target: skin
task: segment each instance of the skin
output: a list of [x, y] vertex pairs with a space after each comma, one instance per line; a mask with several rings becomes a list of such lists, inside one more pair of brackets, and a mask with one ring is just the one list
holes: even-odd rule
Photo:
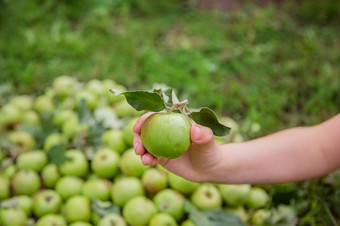
[[217, 144], [214, 139], [212, 131], [208, 128], [194, 123], [191, 128], [191, 137], [192, 143], [187, 152], [175, 159], [169, 159], [157, 158], [148, 153], [142, 143], [140, 136], [141, 127], [144, 121], [151, 113], [147, 113], [139, 118], [134, 127], [134, 142], [135, 154], [140, 155], [144, 165], [154, 165], [158, 163], [174, 173], [192, 181], [203, 182], [238, 184], [248, 183], [255, 184], [267, 184], [304, 181], [324, 176], [340, 168], [340, 114], [339, 114], [320, 124], [308, 127], [297, 127], [284, 130], [256, 139], [239, 143]]

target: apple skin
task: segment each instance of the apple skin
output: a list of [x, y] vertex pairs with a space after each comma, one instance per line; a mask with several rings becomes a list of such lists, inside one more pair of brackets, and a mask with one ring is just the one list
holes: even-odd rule
[[199, 185], [199, 183], [193, 182], [186, 179], [171, 172], [169, 172], [168, 175], [168, 179], [170, 187], [178, 191], [183, 194], [188, 195], [195, 191]]
[[106, 148], [107, 149], [102, 149], [96, 152], [94, 157], [91, 162], [91, 168], [93, 172], [97, 175], [102, 178], [113, 178], [115, 174], [116, 175], [119, 165], [120, 157], [118, 153], [110, 149]]
[[148, 226], [178, 226], [178, 225], [175, 219], [170, 214], [164, 213], [158, 213], [152, 217]]
[[191, 198], [192, 203], [199, 209], [204, 210], [210, 210], [214, 209], [221, 208], [223, 203], [221, 195], [219, 191], [213, 184], [207, 183], [202, 183], [204, 184], [200, 184], [198, 188], [192, 193]]
[[93, 225], [87, 222], [82, 221], [78, 221], [76, 222], [75, 222], [69, 225], [70, 226], [91, 226]]
[[66, 145], [67, 143], [67, 138], [64, 134], [56, 132], [54, 133], [52, 133], [47, 136], [44, 141], [43, 148], [45, 151], [49, 151], [53, 146], [58, 145]]
[[137, 196], [141, 196], [145, 195], [145, 192], [143, 186], [141, 182], [138, 178], [132, 177], [121, 177], [114, 182], [111, 188], [111, 198], [114, 204], [115, 204], [121, 207], [125, 205], [129, 200]]
[[80, 195], [82, 192], [83, 185], [84, 183], [83, 179], [80, 178], [75, 176], [64, 176], [59, 179], [56, 184], [55, 187], [56, 192], [60, 195], [63, 200], [66, 200], [73, 196], [78, 195]]
[[157, 213], [157, 208], [153, 202], [151, 200], [144, 196], [139, 196], [133, 198], [127, 202], [123, 208], [123, 216], [129, 225], [134, 226], [147, 226], [153, 216]]
[[33, 106], [36, 111], [40, 113], [49, 113], [54, 111], [55, 107], [53, 100], [50, 96], [46, 95], [39, 95], [34, 101]]
[[77, 86], [77, 81], [73, 78], [69, 76], [64, 75], [56, 78], [53, 82], [52, 86], [54, 90], [56, 95], [63, 99], [64, 98], [65, 98], [72, 95], [74, 93], [75, 93]]
[[31, 110], [24, 112], [22, 116], [21, 123], [24, 124], [35, 125], [39, 125], [40, 121], [39, 115], [35, 111]]
[[47, 214], [38, 219], [35, 226], [67, 226], [67, 224], [63, 216], [59, 214]]
[[5, 209], [0, 209], [0, 225], [5, 226], [25, 226], [26, 224], [27, 219], [26, 215], [24, 211], [20, 209], [13, 209], [11, 208], [7, 209], [3, 208]]
[[162, 190], [166, 188], [168, 184], [167, 174], [161, 171], [156, 168], [149, 168], [147, 169], [146, 169], [142, 176], [141, 180], [144, 187], [147, 192], [151, 194], [155, 194]]
[[195, 226], [195, 224], [189, 219], [187, 219], [181, 223], [181, 226]]
[[0, 201], [6, 199], [10, 197], [10, 180], [6, 177], [2, 175], [0, 175]]
[[133, 117], [137, 115], [138, 115], [138, 111], [133, 108], [126, 100], [122, 100], [114, 104], [114, 111], [116, 115], [120, 118], [124, 118]]
[[142, 126], [141, 133], [141, 138], [144, 146], [153, 156], [171, 159], [177, 158], [185, 152], [186, 152], [191, 143], [190, 136], [191, 123], [187, 117], [182, 114], [178, 113], [163, 113], [155, 113], [149, 116], [144, 122]]
[[25, 152], [21, 154], [17, 157], [16, 164], [19, 170], [24, 169], [31, 169], [39, 173], [48, 162], [48, 158], [46, 153], [40, 150], [33, 150], [35, 151], [31, 151]]
[[27, 111], [31, 109], [33, 105], [33, 97], [28, 95], [19, 95], [14, 97], [10, 100], [9, 104], [16, 107], [22, 111]]
[[39, 189], [41, 184], [39, 175], [35, 171], [28, 169], [24, 169], [26, 170], [21, 170], [16, 173], [11, 182], [11, 186], [13, 190], [14, 195], [33, 195]]
[[68, 139], [70, 140], [76, 136], [80, 134], [85, 133], [88, 129], [89, 128], [88, 124], [82, 124], [80, 123], [78, 118], [70, 118], [63, 122], [63, 123], [61, 126], [61, 130], [63, 135]]
[[0, 121], [0, 125], [9, 125], [14, 124], [20, 122], [22, 115], [21, 110], [15, 106], [10, 104], [7, 104], [3, 106], [2, 107], [0, 110], [0, 116], [1, 114]]
[[175, 190], [168, 188], [159, 192], [154, 196], [153, 200], [157, 207], [160, 212], [162, 212], [167, 213], [173, 216], [176, 220], [176, 221], [180, 221], [183, 218], [184, 214], [185, 197], [180, 193]]
[[101, 140], [101, 144], [103, 148], [108, 148], [113, 150], [120, 154], [125, 151], [127, 147], [124, 141], [123, 134], [123, 133], [121, 130], [117, 129], [109, 129], [102, 134]]
[[75, 94], [75, 99], [78, 106], [78, 108], [81, 101], [85, 101], [86, 106], [91, 110], [95, 109], [97, 106], [98, 100], [97, 96], [93, 93], [87, 90], [83, 89], [84, 90], [81, 90]]
[[18, 170], [16, 166], [17, 165], [10, 163], [12, 164], [10, 164], [4, 169], [2, 174], [7, 178], [10, 180], [12, 180], [12, 179], [16, 174]]
[[60, 177], [60, 173], [59, 173], [57, 165], [51, 163], [51, 164], [46, 165], [42, 170], [41, 172], [41, 176], [43, 185], [47, 188], [54, 188], [55, 184], [56, 184]]
[[127, 226], [127, 224], [123, 217], [118, 214], [115, 214], [111, 213], [113, 214], [108, 214], [103, 217], [98, 223], [97, 226], [113, 226], [111, 225], [118, 226]]
[[46, 215], [46, 214], [59, 213], [59, 212], [61, 208], [62, 202], [61, 198], [59, 194], [53, 190], [44, 190], [39, 192], [34, 196], [33, 203], [33, 212], [35, 216], [39, 218], [40, 217]]
[[122, 173], [127, 176], [140, 177], [148, 167], [148, 166], [143, 165], [143, 164], [140, 157], [139, 156], [135, 154], [135, 152], [133, 148], [130, 148], [123, 153], [120, 160], [120, 168]]
[[232, 206], [240, 206], [245, 204], [249, 197], [251, 189], [251, 185], [247, 184], [232, 185], [230, 184], [220, 184], [218, 185], [217, 185], [224, 201], [227, 205]]
[[259, 187], [252, 187], [251, 191], [250, 192], [249, 197], [246, 203], [247, 207], [250, 208], [257, 208], [264, 207], [268, 202], [270, 198], [269, 197], [269, 196], [265, 190]]
[[9, 135], [8, 139], [15, 145], [15, 149], [20, 153], [33, 150], [36, 144], [33, 136], [27, 132], [17, 130], [19, 131], [13, 131], [9, 133]]
[[81, 195], [77, 195], [71, 197], [66, 201], [64, 209], [65, 217], [67, 222], [69, 223], [73, 223], [78, 221], [82, 221], [89, 222], [91, 218], [91, 213], [90, 200], [86, 197]]
[[93, 179], [85, 181], [85, 182], [82, 189], [82, 194], [87, 197], [91, 200], [93, 199], [97, 199], [102, 201], [106, 201], [110, 199], [111, 182], [109, 180], [103, 179]]
[[33, 200], [31, 196], [23, 195], [19, 195], [21, 196], [14, 196], [17, 198], [18, 204], [18, 208], [23, 210], [28, 218], [29, 217], [30, 217], [32, 213], [33, 205]]
[[85, 155], [82, 151], [74, 149], [72, 149], [66, 151], [65, 155], [67, 158], [66, 162], [65, 162], [59, 166], [59, 170], [62, 175], [72, 176], [83, 177], [87, 175], [89, 168], [89, 163]]

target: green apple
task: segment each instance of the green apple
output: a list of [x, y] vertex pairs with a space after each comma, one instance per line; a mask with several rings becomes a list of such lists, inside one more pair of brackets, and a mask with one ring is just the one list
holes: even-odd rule
[[178, 221], [182, 219], [184, 215], [184, 211], [185, 197], [180, 193], [175, 190], [168, 188], [159, 192], [154, 196], [153, 200], [157, 207], [160, 212], [162, 212], [167, 213], [171, 215]]
[[52, 86], [54, 90], [56, 95], [62, 98], [64, 98], [70, 96], [74, 93], [75, 93], [77, 86], [78, 85], [76, 79], [73, 78], [69, 76], [63, 75], [64, 76], [57, 77], [53, 82]]
[[91, 162], [91, 168], [93, 172], [97, 175], [102, 178], [112, 178], [116, 175], [119, 165], [120, 157], [118, 153], [110, 149], [106, 148], [105, 148], [96, 152]]
[[242, 222], [246, 223], [248, 220], [248, 214], [245, 209], [244, 206], [238, 206], [234, 207], [226, 206], [225, 211], [229, 213], [232, 213], [238, 216], [242, 221]]
[[45, 139], [43, 145], [45, 151], [46, 151], [50, 150], [53, 146], [60, 145], [66, 145], [67, 143], [67, 138], [64, 134], [57, 132], [56, 132], [49, 134]]
[[222, 197], [225, 203], [230, 206], [240, 206], [245, 204], [248, 199], [251, 189], [251, 185], [247, 184], [232, 185], [230, 184], [219, 184], [218, 187]]
[[28, 218], [29, 217], [30, 217], [32, 212], [33, 206], [33, 201], [31, 196], [23, 195], [19, 195], [21, 196], [14, 196], [17, 198], [18, 204], [18, 208], [23, 210]]
[[60, 196], [56, 191], [52, 190], [42, 190], [35, 195], [33, 201], [33, 212], [35, 216], [39, 218], [40, 217], [47, 214], [55, 213], [59, 213], [60, 209], [61, 209], [62, 201]]
[[177, 222], [176, 221], [172, 215], [165, 213], [157, 213], [152, 217], [150, 221], [149, 226], [178, 226]]
[[151, 200], [144, 196], [139, 196], [133, 198], [127, 202], [123, 208], [123, 216], [129, 225], [134, 226], [147, 226], [153, 216], [157, 213], [157, 208], [153, 202]]
[[109, 148], [117, 152], [117, 153], [121, 153], [125, 151], [127, 147], [124, 141], [123, 134], [124, 133], [120, 130], [116, 129], [109, 129], [102, 134], [101, 140], [101, 144], [103, 148]]
[[87, 222], [82, 221], [78, 221], [76, 222], [75, 222], [69, 225], [70, 226], [91, 226], [93, 225]]
[[251, 224], [255, 226], [257, 226], [268, 225], [270, 218], [271, 214], [270, 210], [266, 209], [258, 209], [256, 210], [255, 210], [250, 219]]
[[71, 197], [76, 195], [80, 195], [82, 192], [82, 190], [84, 182], [81, 178], [74, 176], [64, 176], [59, 179], [56, 184], [55, 187], [56, 192], [60, 195], [62, 199], [66, 200]]
[[59, 173], [57, 165], [51, 163], [51, 164], [46, 165], [42, 170], [41, 173], [42, 182], [45, 187], [50, 188], [54, 188], [55, 184], [56, 184], [60, 177], [60, 173]]
[[187, 219], [181, 223], [181, 226], [195, 226], [195, 224], [189, 219]]
[[89, 81], [88, 81], [85, 86], [85, 90], [86, 90], [92, 93], [98, 97], [99, 97], [103, 96], [105, 92], [108, 92], [108, 90], [106, 90], [102, 82], [103, 81], [101, 81], [97, 79], [93, 79]]
[[70, 118], [63, 122], [63, 123], [61, 126], [61, 130], [63, 135], [68, 139], [71, 139], [76, 136], [83, 133], [87, 132], [89, 128], [89, 125], [87, 124], [82, 124], [80, 123], [78, 118]]
[[40, 95], [35, 99], [33, 105], [34, 103], [34, 108], [37, 112], [42, 113], [49, 113], [54, 111], [55, 107], [53, 100], [50, 96], [44, 95]]
[[44, 152], [40, 150], [33, 150], [35, 151], [31, 151], [25, 152], [21, 154], [17, 157], [16, 163], [19, 170], [24, 169], [31, 169], [39, 173], [48, 162], [47, 154]]
[[22, 114], [21, 110], [17, 107], [10, 104], [7, 104], [1, 107], [0, 111], [1, 118], [0, 116], [1, 123], [0, 124], [3, 125], [8, 125], [20, 122], [21, 118], [22, 118]]
[[222, 207], [223, 202], [222, 199], [221, 195], [219, 191], [213, 184], [207, 183], [202, 183], [204, 184], [200, 184], [198, 188], [192, 193], [191, 198], [192, 203], [199, 209], [203, 210], [207, 210], [216, 209]]
[[7, 165], [4, 169], [2, 174], [10, 180], [12, 180], [12, 179], [15, 175], [17, 173], [17, 169], [16, 165], [11, 163], [12, 164]]
[[73, 176], [82, 177], [86, 176], [89, 170], [89, 163], [85, 155], [82, 151], [76, 149], [72, 149], [66, 151], [65, 155], [67, 159], [66, 162], [62, 163], [59, 167], [60, 172], [62, 175]]
[[151, 194], [155, 194], [164, 189], [167, 187], [168, 183], [167, 175], [163, 172], [160, 170], [156, 168], [149, 168], [144, 171], [144, 172], [141, 179], [143, 185], [146, 191]]
[[16, 130], [9, 133], [8, 137], [9, 141], [13, 143], [15, 147], [15, 149], [21, 153], [22, 152], [29, 151], [34, 149], [36, 143], [34, 138], [30, 133], [23, 131]]
[[120, 160], [120, 169], [123, 174], [127, 176], [129, 176], [140, 177], [148, 167], [149, 166], [144, 166], [141, 160], [140, 156], [136, 155], [134, 149], [132, 148], [130, 148], [123, 153]]
[[19, 95], [14, 97], [10, 100], [9, 104], [16, 107], [22, 111], [27, 111], [31, 109], [33, 105], [33, 97], [28, 95]]
[[195, 190], [199, 185], [199, 183], [193, 182], [186, 179], [171, 172], [169, 172], [168, 175], [168, 179], [170, 187], [182, 193], [183, 194], [188, 195], [195, 191]]
[[28, 110], [30, 111], [25, 111], [22, 116], [21, 122], [22, 124], [39, 125], [40, 121], [40, 119], [38, 113], [32, 110]]
[[106, 201], [110, 199], [111, 182], [109, 180], [103, 179], [97, 178], [99, 179], [93, 179], [85, 181], [85, 182], [82, 189], [82, 194], [90, 199], [90, 200], [94, 199], [98, 199], [102, 201]]
[[67, 224], [63, 216], [59, 214], [47, 214], [38, 219], [35, 225], [36, 226], [67, 226]]
[[121, 177], [114, 182], [111, 189], [111, 198], [114, 204], [115, 204], [121, 207], [125, 205], [128, 201], [134, 197], [138, 196], [142, 196], [145, 195], [145, 190], [144, 192], [143, 186], [141, 182], [138, 178], [132, 177]]
[[2, 175], [0, 175], [0, 201], [6, 199], [10, 197], [10, 180], [6, 177]]
[[123, 217], [118, 214], [111, 213], [106, 215], [101, 219], [97, 225], [98, 226], [113, 226], [111, 225], [118, 226], [127, 226], [127, 224]]
[[91, 211], [90, 200], [86, 197], [81, 195], [77, 195], [71, 197], [66, 201], [64, 210], [65, 212], [65, 217], [67, 222], [70, 223], [81, 221], [89, 222], [91, 218]]
[[133, 141], [134, 133], [133, 128], [138, 119], [139, 118], [135, 117], [131, 119], [130, 119], [123, 129], [123, 138], [128, 147], [132, 147], [133, 145]]
[[80, 91], [76, 93], [75, 98], [76, 101], [78, 105], [79, 105], [81, 101], [85, 101], [86, 106], [90, 109], [92, 110], [96, 108], [97, 106], [98, 100], [97, 96], [93, 93], [89, 91], [84, 89], [85, 90], [80, 90]]
[[249, 195], [248, 199], [246, 203], [247, 207], [252, 208], [258, 208], [263, 207], [267, 204], [269, 200], [269, 196], [266, 191], [262, 188], [258, 187], [252, 187], [252, 188]]
[[5, 226], [25, 226], [26, 224], [27, 218], [25, 213], [23, 210], [19, 209], [7, 208], [9, 209], [2, 208], [4, 209], [0, 209], [0, 225]]
[[114, 111], [116, 115], [120, 118], [134, 117], [134, 116], [138, 115], [138, 111], [136, 111], [126, 100], [122, 100], [114, 104]]
[[53, 118], [53, 123], [56, 125], [60, 126], [66, 121], [71, 118], [74, 119], [74, 118], [78, 118], [77, 113], [73, 111], [68, 109], [62, 109], [57, 112], [56, 113]]
[[141, 137], [144, 147], [153, 155], [157, 157], [168, 158], [172, 159], [178, 157], [187, 151], [191, 143], [190, 136], [191, 121], [187, 117], [182, 114], [178, 113], [163, 113], [155, 113], [149, 116], [144, 122], [142, 126], [141, 133]]
[[34, 171], [29, 169], [24, 169], [26, 170], [21, 170], [16, 173], [11, 182], [12, 190], [13, 188], [13, 193], [16, 195], [31, 195], [35, 193], [39, 189], [41, 184], [40, 179], [38, 173]]

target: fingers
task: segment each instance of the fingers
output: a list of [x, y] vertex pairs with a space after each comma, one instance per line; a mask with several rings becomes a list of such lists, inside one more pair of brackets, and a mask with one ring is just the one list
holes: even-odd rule
[[143, 123], [147, 117], [154, 113], [155, 112], [150, 112], [146, 113], [139, 118], [135, 124], [133, 130], [135, 133], [140, 134], [141, 128]]
[[215, 142], [213, 133], [211, 129], [207, 127], [202, 126], [197, 124], [193, 124], [191, 128], [191, 136], [192, 144], [195, 148], [195, 150], [202, 151], [207, 151], [211, 148], [214, 143]]

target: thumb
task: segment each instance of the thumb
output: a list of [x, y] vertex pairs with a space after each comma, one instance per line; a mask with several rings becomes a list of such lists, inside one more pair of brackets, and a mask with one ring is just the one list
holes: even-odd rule
[[192, 145], [195, 150], [200, 151], [208, 151], [213, 147], [214, 143], [215, 142], [213, 133], [211, 129], [207, 127], [199, 125], [200, 124], [193, 124], [191, 128], [191, 135]]

